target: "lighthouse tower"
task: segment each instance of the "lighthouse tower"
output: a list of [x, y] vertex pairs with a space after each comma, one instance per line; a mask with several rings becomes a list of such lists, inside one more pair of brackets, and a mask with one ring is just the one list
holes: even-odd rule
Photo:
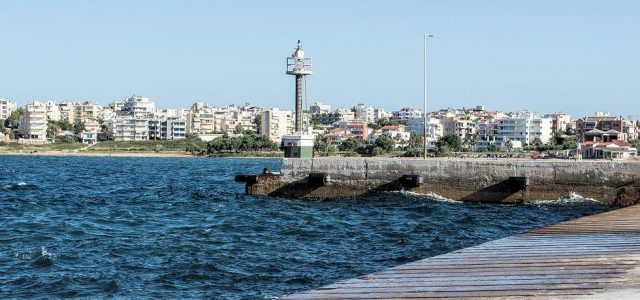
[[287, 69], [286, 74], [295, 76], [295, 132], [301, 132], [303, 120], [302, 115], [302, 107], [304, 84], [304, 76], [312, 74], [311, 65], [311, 58], [305, 58], [303, 48], [299, 39], [297, 45], [291, 57], [287, 57]]
[[295, 131], [293, 135], [288, 135], [283, 137], [283, 141], [285, 150], [285, 157], [294, 158], [308, 158], [313, 157], [313, 153], [314, 139], [313, 135], [305, 134], [303, 127], [303, 112], [302, 107], [304, 87], [305, 82], [303, 77], [312, 74], [311, 63], [311, 58], [305, 58], [303, 49], [299, 39], [298, 43], [291, 56], [287, 58], [287, 67], [286, 74], [295, 76]]

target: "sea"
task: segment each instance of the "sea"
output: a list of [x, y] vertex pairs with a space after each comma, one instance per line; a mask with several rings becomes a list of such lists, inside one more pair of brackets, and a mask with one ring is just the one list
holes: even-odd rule
[[226, 158], [159, 158], [0, 155], [0, 299], [39, 298], [232, 299], [271, 299], [493, 240], [547, 225], [609, 210], [607, 205], [575, 195], [567, 198], [528, 204], [505, 205], [457, 202], [432, 195], [392, 192], [346, 199], [312, 201], [245, 195], [243, 185], [232, 181], [236, 174], [260, 173], [265, 166], [276, 172], [281, 166], [280, 159]]

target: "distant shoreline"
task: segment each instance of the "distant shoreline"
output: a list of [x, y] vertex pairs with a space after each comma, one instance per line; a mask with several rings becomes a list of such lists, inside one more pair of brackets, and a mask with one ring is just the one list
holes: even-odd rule
[[187, 153], [173, 152], [166, 153], [160, 152], [109, 152], [87, 151], [78, 152], [72, 151], [47, 151], [25, 152], [6, 152], [2, 151], [0, 155], [31, 156], [93, 156], [100, 157], [104, 156], [121, 157], [197, 157], [199, 156], [194, 156]]
[[197, 158], [280, 158], [282, 157], [260, 156], [199, 156], [190, 154], [186, 152], [173, 152], [169, 151], [161, 152], [145, 152], [133, 151], [129, 152], [121, 151], [108, 152], [98, 151], [66, 151], [62, 150], [60, 151], [45, 151], [27, 152], [5, 151], [0, 151], [0, 156], [56, 156], [76, 156], [99, 157], [164, 157], [168, 158], [173, 157], [190, 158], [188, 157]]

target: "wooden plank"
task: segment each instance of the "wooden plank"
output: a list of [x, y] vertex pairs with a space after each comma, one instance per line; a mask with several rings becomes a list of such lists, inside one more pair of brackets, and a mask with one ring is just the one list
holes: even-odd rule
[[604, 294], [619, 290], [629, 295], [640, 294], [640, 276], [634, 275], [640, 273], [640, 205], [629, 207], [533, 230], [529, 232], [395, 267], [382, 271], [285, 297], [287, 299], [416, 299], [439, 298], [547, 298], [552, 299]]

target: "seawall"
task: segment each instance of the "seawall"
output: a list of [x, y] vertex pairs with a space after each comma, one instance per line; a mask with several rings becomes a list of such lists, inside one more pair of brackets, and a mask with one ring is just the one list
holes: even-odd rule
[[[257, 176], [253, 181], [247, 183], [246, 191], [251, 194], [310, 199], [342, 198], [383, 191], [402, 190], [427, 194], [435, 194], [453, 200], [513, 203], [527, 201], [559, 199], [574, 194], [609, 203], [629, 205], [640, 201], [640, 161], [596, 161], [489, 159], [429, 159], [335, 158], [316, 158], [312, 159], [284, 159], [281, 175], [265, 174]], [[309, 180], [309, 174], [327, 175], [325, 181]]]

